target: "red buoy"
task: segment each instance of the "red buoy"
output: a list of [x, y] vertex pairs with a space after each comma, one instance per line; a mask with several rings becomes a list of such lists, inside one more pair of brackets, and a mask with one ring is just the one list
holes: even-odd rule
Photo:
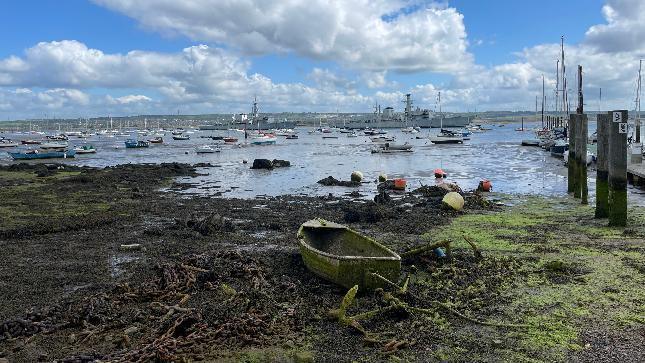
[[435, 178], [443, 178], [447, 176], [441, 168], [437, 168], [433, 170], [435, 171], [434, 172]]
[[394, 189], [399, 190], [405, 190], [407, 184], [405, 179], [399, 178], [394, 180]]
[[479, 182], [479, 186], [478, 188], [480, 191], [489, 192], [492, 190], [492, 185], [491, 181], [487, 179], [484, 179]]

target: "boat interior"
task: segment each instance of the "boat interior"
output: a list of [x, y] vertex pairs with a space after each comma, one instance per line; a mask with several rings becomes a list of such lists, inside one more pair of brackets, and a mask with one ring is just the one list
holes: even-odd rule
[[379, 257], [394, 257], [387, 250], [374, 243], [369, 239], [349, 230], [342, 228], [330, 228], [308, 227], [305, 226], [302, 230], [304, 240], [312, 247], [320, 251], [339, 256]]

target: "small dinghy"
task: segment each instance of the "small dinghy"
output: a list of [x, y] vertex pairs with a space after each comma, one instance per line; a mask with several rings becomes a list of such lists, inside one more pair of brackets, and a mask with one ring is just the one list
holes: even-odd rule
[[463, 143], [464, 139], [463, 138], [463, 134], [460, 132], [454, 132], [446, 129], [442, 129], [436, 136], [429, 138], [432, 143], [437, 144], [454, 144]]
[[342, 225], [320, 219], [313, 219], [302, 224], [297, 234], [301, 254], [305, 264], [309, 270], [323, 278], [348, 288], [358, 285], [364, 289], [373, 289], [381, 287], [385, 287], [386, 283], [381, 279], [374, 276], [375, 273], [395, 283], [398, 279], [401, 267], [401, 257], [391, 250], [372, 239], [364, 236]]
[[173, 137], [172, 135], [173, 140], [189, 140], [190, 138], [191, 137], [187, 134], [183, 134], [175, 135], [173, 132]]
[[25, 145], [37, 145], [41, 144], [41, 141], [37, 140], [30, 139], [26, 140], [22, 140], [21, 143]]
[[9, 139], [3, 139], [0, 139], [0, 147], [6, 148], [19, 146], [20, 144]]
[[96, 153], [96, 150], [93, 145], [82, 145], [84, 146], [79, 146], [74, 148], [74, 151], [78, 154], [87, 154]]
[[525, 139], [521, 141], [521, 145], [524, 146], [534, 146], [539, 147], [540, 143], [540, 140], [538, 139]]
[[388, 143], [380, 144], [380, 147], [372, 150], [372, 153], [390, 153], [413, 152], [412, 145], [407, 143], [402, 144]]
[[220, 152], [221, 150], [221, 148], [217, 146], [206, 145], [202, 145], [197, 147], [196, 148], [196, 153], [200, 154], [209, 153], [213, 153]]
[[238, 139], [234, 137], [224, 137], [223, 140], [225, 143], [237, 143], [238, 141]]
[[149, 147], [150, 142], [141, 140], [133, 139], [129, 139], [125, 141], [125, 147], [128, 148], [145, 148]]
[[562, 140], [557, 140], [554, 145], [550, 147], [550, 152], [553, 157], [563, 158], [565, 152], [568, 151], [569, 145], [566, 141]]

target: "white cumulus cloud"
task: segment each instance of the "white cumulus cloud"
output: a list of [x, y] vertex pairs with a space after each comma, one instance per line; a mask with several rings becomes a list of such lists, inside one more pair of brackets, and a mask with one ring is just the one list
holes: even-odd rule
[[455, 72], [468, 66], [472, 61], [472, 55], [467, 51], [468, 43], [463, 17], [456, 9], [426, 1], [380, 0], [291, 0], [277, 1], [255, 0], [150, 0], [146, 1], [128, 0], [93, 0], [98, 4], [122, 13], [135, 19], [147, 28], [164, 33], [184, 35], [195, 41], [212, 42], [241, 50], [250, 54], [262, 54], [278, 52], [292, 52], [304, 57], [333, 60], [351, 68], [376, 71], [388, 70], [405, 72], [428, 71]]

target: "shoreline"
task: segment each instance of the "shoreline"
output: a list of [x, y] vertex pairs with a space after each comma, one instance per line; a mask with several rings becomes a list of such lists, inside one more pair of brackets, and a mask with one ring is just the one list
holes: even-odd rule
[[[450, 361], [495, 359], [561, 361], [610, 361], [612, 357], [638, 360], [644, 356], [643, 294], [645, 249], [645, 215], [642, 207], [630, 208], [630, 228], [610, 230], [594, 219], [592, 210], [564, 197], [504, 196], [512, 206], [498, 207], [479, 194], [467, 193], [465, 212], [443, 210], [437, 189], [407, 193], [403, 199], [384, 204], [338, 197], [281, 196], [258, 199], [214, 198], [159, 191], [171, 185], [177, 177], [195, 175], [194, 167], [182, 164], [125, 165], [101, 169], [66, 166], [63, 170], [37, 166], [0, 168], [0, 192], [2, 196], [0, 246], [6, 256], [0, 270], [0, 295], [10, 297], [0, 306], [0, 356], [13, 361], [58, 360], [63, 359], [127, 361], [136, 359], [262, 361], [384, 360], [394, 356], [406, 361], [445, 360]], [[412, 274], [409, 295], [400, 298], [413, 307], [431, 309], [427, 301], [436, 300], [473, 319], [506, 323], [532, 324], [530, 329], [481, 326], [439, 309], [432, 315], [391, 312], [360, 323], [378, 338], [404, 342], [394, 352], [378, 344], [369, 344], [354, 330], [328, 318], [328, 311], [338, 307], [347, 290], [313, 276], [302, 263], [294, 236], [301, 222], [317, 217], [343, 223], [401, 252], [444, 238], [453, 240], [454, 248], [451, 260], [422, 255], [404, 263], [403, 272]], [[384, 306], [382, 295], [361, 291], [350, 311], [353, 315]], [[477, 258], [462, 238], [466, 234], [481, 250], [484, 258]], [[122, 251], [121, 244], [140, 243], [146, 250]], [[614, 350], [607, 350], [606, 341], [613, 342]]]

